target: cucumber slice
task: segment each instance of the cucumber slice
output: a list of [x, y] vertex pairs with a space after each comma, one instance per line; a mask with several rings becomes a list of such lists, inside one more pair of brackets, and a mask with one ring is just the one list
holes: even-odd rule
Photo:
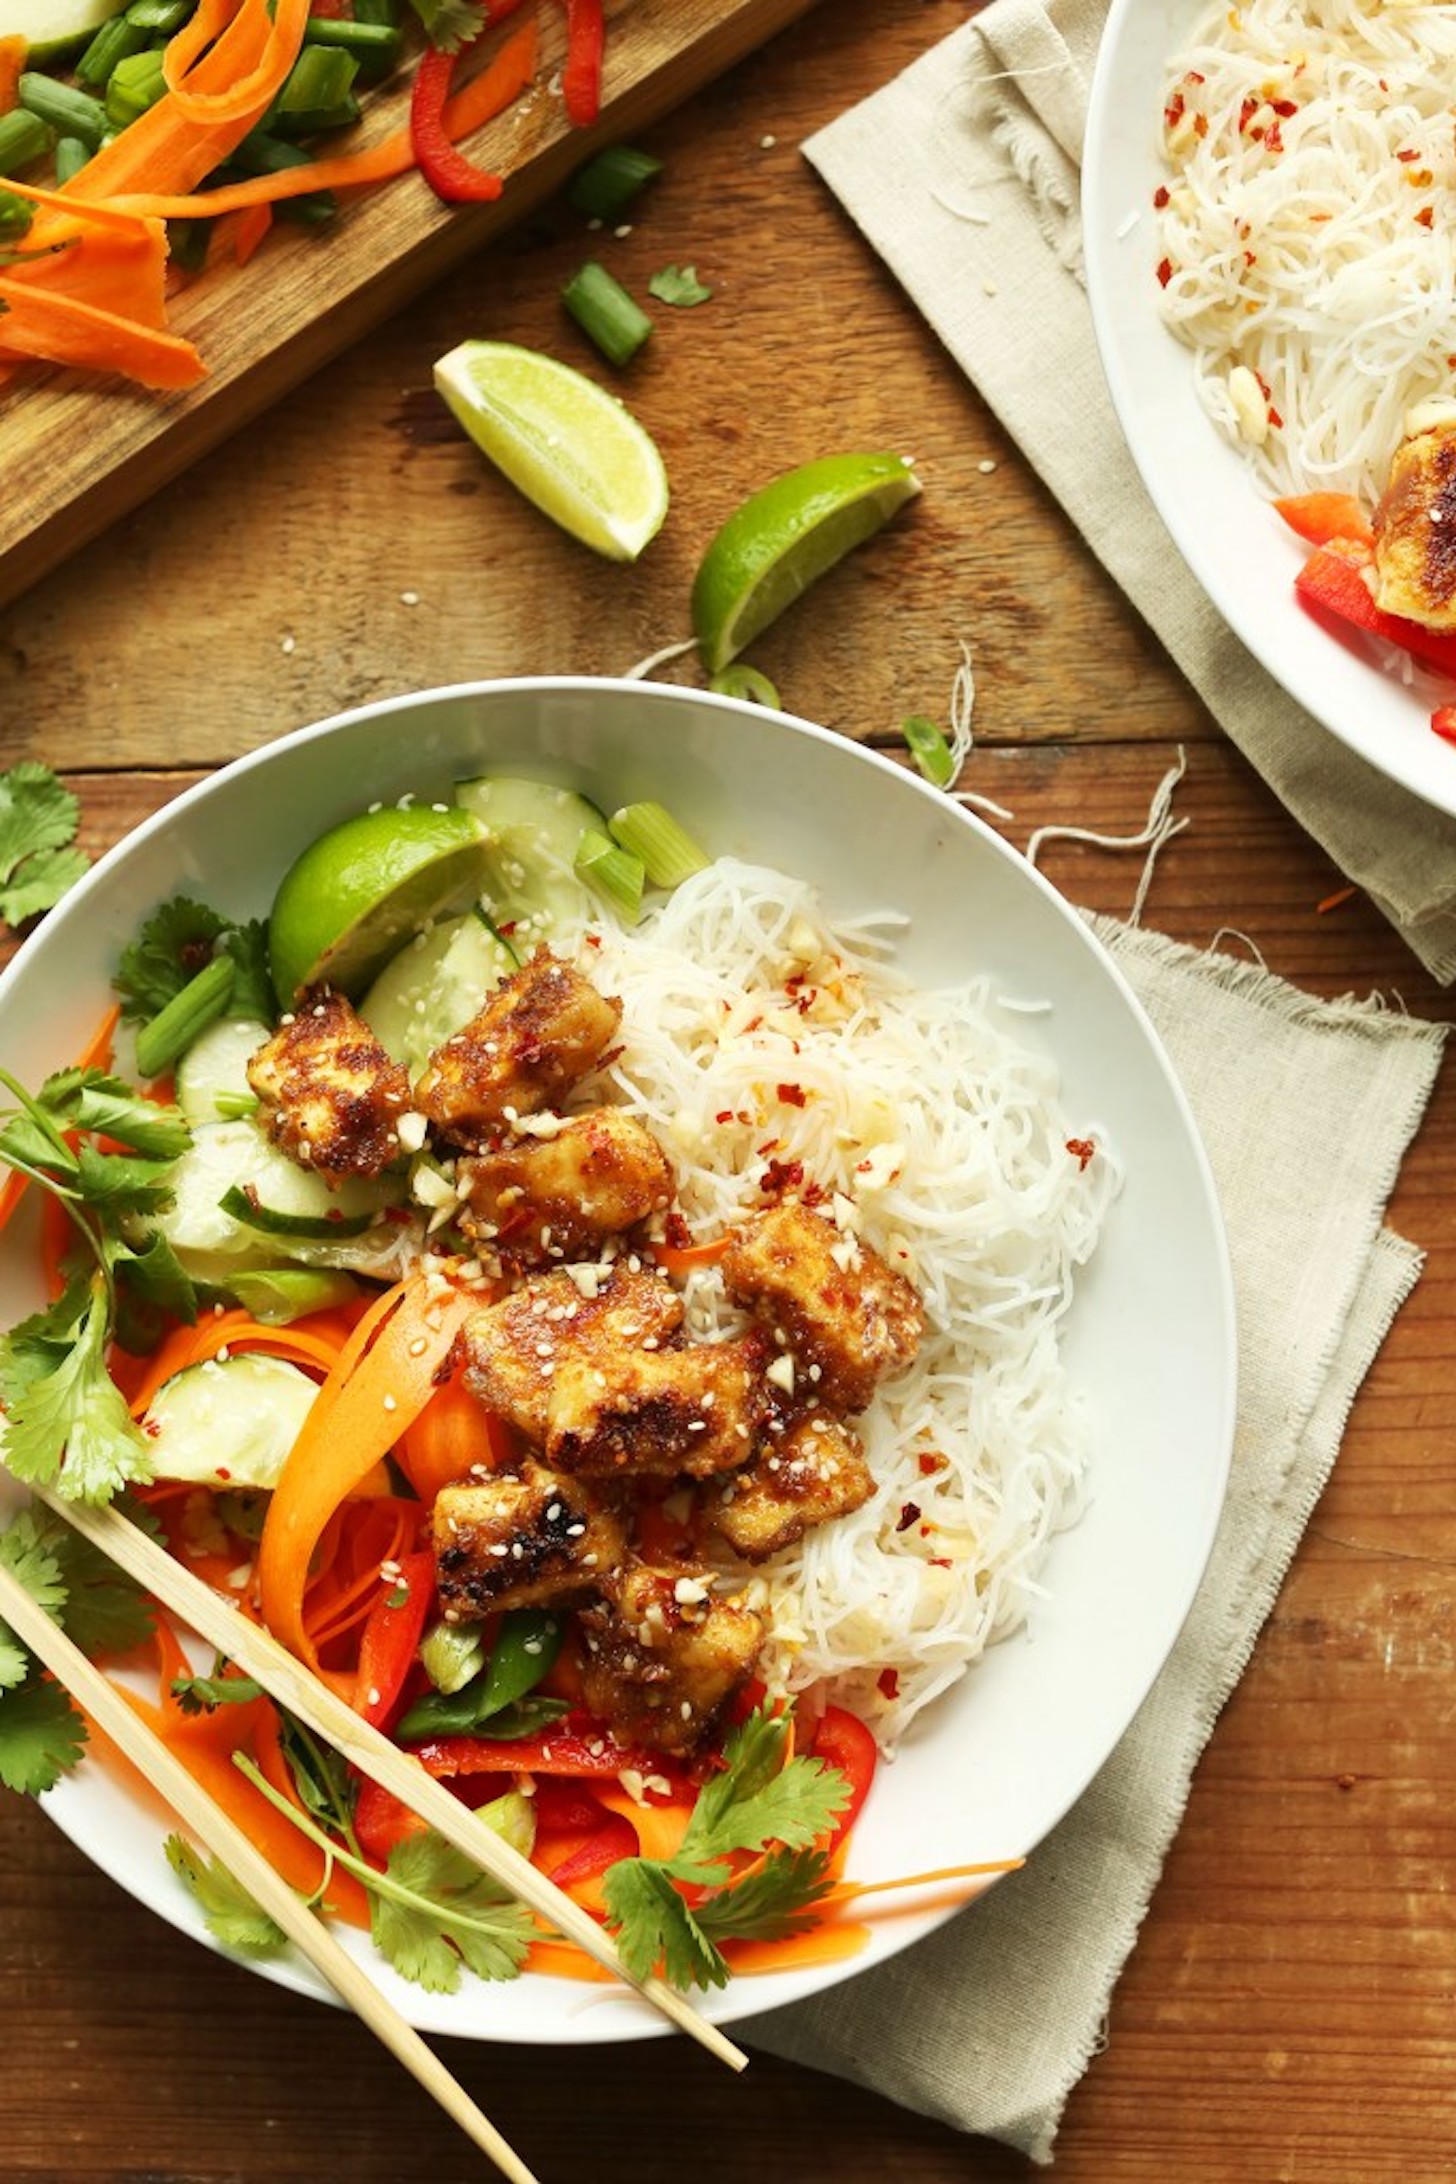
[[260, 1354], [244, 1353], [188, 1367], [163, 1383], [143, 1420], [155, 1477], [232, 1488], [273, 1489], [318, 1392], [317, 1384], [295, 1365]]
[[489, 855], [485, 902], [494, 926], [506, 932], [523, 960], [538, 940], [577, 934], [599, 914], [599, 905], [573, 869], [577, 848], [585, 830], [607, 831], [604, 816], [583, 796], [549, 783], [513, 776], [485, 776], [457, 784], [455, 800], [485, 825]]
[[0, 37], [19, 36], [26, 41], [28, 63], [44, 63], [80, 45], [119, 10], [119, 0], [0, 0]]
[[251, 1186], [232, 1185], [219, 1202], [220, 1210], [246, 1227], [270, 1236], [313, 1241], [356, 1237], [374, 1224], [374, 1209], [346, 1214], [334, 1206], [321, 1213], [289, 1211], [264, 1203]]
[[271, 1035], [269, 1026], [245, 1018], [222, 1018], [208, 1027], [180, 1058], [175, 1069], [175, 1100], [193, 1127], [238, 1117], [236, 1105], [219, 1105], [220, 1098], [229, 1103], [254, 1098], [247, 1076], [247, 1063]]
[[[347, 1179], [333, 1192], [319, 1176], [301, 1168], [270, 1143], [255, 1121], [245, 1119], [196, 1127], [192, 1145], [172, 1169], [173, 1202], [156, 1220], [193, 1278], [226, 1284], [228, 1270], [276, 1266], [280, 1259], [387, 1276], [397, 1270], [402, 1244], [413, 1233], [406, 1224], [390, 1220], [343, 1237], [328, 1215], [370, 1216], [405, 1202], [407, 1178]], [[231, 1189], [251, 1184], [263, 1205], [327, 1225], [325, 1238], [265, 1235], [226, 1212], [220, 1203]]]
[[481, 914], [475, 912], [442, 922], [409, 943], [389, 962], [359, 1006], [359, 1013], [387, 1051], [416, 1077], [442, 1042], [471, 1020], [502, 979], [519, 967], [518, 955]]

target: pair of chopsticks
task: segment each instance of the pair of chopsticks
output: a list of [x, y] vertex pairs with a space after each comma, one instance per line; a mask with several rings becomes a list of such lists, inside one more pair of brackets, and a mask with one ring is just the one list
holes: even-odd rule
[[[45, 1488], [31, 1489], [40, 1500], [265, 1689], [274, 1700], [410, 1808], [473, 1861], [718, 2058], [741, 2071], [747, 2056], [662, 1979], [629, 1973], [611, 1937], [586, 1912], [443, 1786], [344, 1703], [266, 1630], [252, 1623], [118, 1511], [67, 1501]], [[186, 1825], [275, 1921], [334, 1990], [513, 2184], [537, 2184], [531, 2172], [410, 2025], [336, 1939], [326, 1924], [302, 1902], [114, 1688], [7, 1570], [0, 1569], [0, 1616], [126, 1755], [137, 1763]]]

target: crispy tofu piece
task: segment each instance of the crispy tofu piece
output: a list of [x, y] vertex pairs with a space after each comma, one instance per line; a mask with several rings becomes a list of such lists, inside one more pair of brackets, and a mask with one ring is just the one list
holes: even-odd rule
[[472, 1316], [463, 1330], [464, 1382], [481, 1402], [504, 1417], [538, 1449], [546, 1440], [548, 1397], [555, 1372], [564, 1357], [605, 1369], [627, 1352], [660, 1349], [674, 1341], [683, 1320], [680, 1296], [660, 1274], [633, 1271], [619, 1262], [594, 1294], [586, 1294], [565, 1271], [531, 1277], [500, 1301]]
[[763, 1561], [798, 1541], [811, 1528], [847, 1515], [862, 1506], [874, 1491], [874, 1481], [857, 1438], [831, 1417], [817, 1409], [803, 1417], [779, 1439], [768, 1439], [753, 1463], [724, 1482], [705, 1512], [709, 1522], [736, 1553], [748, 1561]]
[[497, 988], [474, 1018], [432, 1054], [414, 1092], [419, 1108], [444, 1135], [466, 1147], [488, 1144], [513, 1117], [551, 1105], [593, 1067], [614, 1039], [621, 1016], [621, 1001], [601, 994], [588, 980], [542, 945], [531, 959]]
[[1456, 425], [1456, 421], [1412, 435], [1396, 450], [1386, 489], [1374, 516], [1376, 600], [1381, 610], [1412, 619], [1434, 630], [1456, 630]]
[[923, 1328], [923, 1314], [915, 1288], [868, 1247], [844, 1236], [824, 1217], [795, 1200], [785, 1200], [736, 1228], [720, 1263], [726, 1291], [771, 1329], [792, 1357], [800, 1395], [811, 1392], [830, 1409], [854, 1412], [867, 1406], [880, 1379], [903, 1369], [913, 1361]]
[[707, 1575], [639, 1566], [625, 1570], [608, 1599], [591, 1604], [579, 1616], [583, 1635], [583, 1699], [592, 1713], [608, 1723], [620, 1739], [678, 1755], [693, 1752], [710, 1734], [728, 1703], [753, 1672], [764, 1640], [764, 1625], [739, 1599], [713, 1601]]
[[392, 1059], [343, 995], [320, 987], [303, 993], [295, 1011], [248, 1062], [247, 1077], [260, 1102], [268, 1137], [300, 1165], [314, 1169], [332, 1183], [347, 1176], [375, 1177], [402, 1155], [397, 1127], [412, 1104], [406, 1069]]
[[675, 1188], [672, 1168], [657, 1141], [644, 1126], [620, 1110], [604, 1107], [563, 1119], [549, 1135], [523, 1134], [476, 1156], [463, 1158], [457, 1168], [457, 1186], [468, 1189], [461, 1224], [508, 1262], [524, 1266], [594, 1255], [607, 1238], [618, 1236], [671, 1205]]
[[571, 1603], [599, 1587], [623, 1561], [626, 1543], [623, 1522], [581, 1481], [560, 1478], [540, 1465], [525, 1464], [519, 1476], [498, 1475], [479, 1482], [469, 1480], [446, 1486], [436, 1496], [431, 1522], [438, 1595], [446, 1621], [473, 1621], [507, 1608]]
[[762, 1374], [767, 1352], [759, 1337], [718, 1344], [697, 1344], [670, 1351], [623, 1353], [591, 1363], [570, 1355], [560, 1361], [548, 1392], [546, 1449], [549, 1462], [572, 1475], [601, 1479], [682, 1475], [705, 1478], [748, 1462], [769, 1410], [769, 1394]]

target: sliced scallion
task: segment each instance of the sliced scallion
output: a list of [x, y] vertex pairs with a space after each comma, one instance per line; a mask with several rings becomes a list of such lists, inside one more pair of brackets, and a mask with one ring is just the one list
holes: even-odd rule
[[595, 261], [589, 261], [562, 287], [562, 299], [568, 312], [609, 362], [621, 368], [633, 358], [651, 334], [654, 323], [616, 279]]
[[118, 14], [101, 25], [76, 64], [75, 73], [78, 83], [91, 91], [104, 90], [117, 63], [121, 60], [144, 50], [148, 45], [151, 33], [149, 27], [135, 23], [128, 14]]
[[932, 785], [941, 788], [948, 787], [955, 776], [955, 760], [950, 744], [935, 722], [924, 716], [911, 716], [902, 723], [902, 732], [905, 742], [921, 773]]
[[640, 914], [646, 871], [641, 858], [621, 847], [608, 836], [594, 829], [587, 829], [581, 836], [574, 862], [577, 875], [590, 886], [628, 923], [635, 923]]
[[644, 801], [619, 809], [608, 822], [611, 836], [618, 845], [642, 862], [647, 880], [655, 886], [672, 889], [697, 872], [706, 869], [710, 860], [676, 819], [660, 803]]
[[48, 153], [54, 141], [54, 132], [39, 116], [23, 107], [18, 106], [0, 117], [0, 175], [18, 174]]
[[358, 1294], [358, 1286], [346, 1272], [327, 1270], [281, 1268], [240, 1272], [229, 1276], [228, 1287], [239, 1303], [257, 1319], [269, 1324], [286, 1324], [295, 1319], [348, 1302]]
[[133, 0], [125, 12], [127, 21], [135, 26], [154, 33], [169, 35], [177, 30], [193, 13], [193, 0]]
[[118, 61], [110, 74], [105, 93], [105, 118], [115, 129], [124, 129], [162, 99], [168, 89], [163, 70], [163, 51], [150, 48]]
[[361, 77], [376, 78], [393, 66], [401, 50], [402, 39], [399, 27], [386, 23], [373, 23], [355, 19], [310, 17], [304, 33], [305, 44], [339, 48], [351, 55], [357, 62]]
[[77, 137], [63, 135], [57, 139], [53, 155], [57, 186], [62, 186], [84, 167], [92, 155], [90, 147]]
[[146, 1079], [157, 1078], [170, 1068], [210, 1024], [224, 1013], [231, 995], [236, 972], [231, 956], [218, 956], [197, 973], [136, 1036], [136, 1058], [139, 1074]]
[[588, 217], [609, 221], [618, 219], [642, 188], [661, 171], [662, 161], [629, 145], [605, 147], [581, 168], [570, 186], [569, 201], [573, 208]]
[[0, 245], [12, 244], [24, 240], [33, 222], [36, 208], [26, 200], [0, 187]]
[[17, 87], [18, 106], [59, 134], [78, 136], [93, 148], [98, 146], [107, 124], [107, 114], [100, 101], [90, 95], [39, 71], [28, 70], [21, 73]]
[[712, 691], [775, 710], [782, 710], [782, 702], [777, 688], [767, 676], [744, 662], [733, 662], [712, 678], [709, 686]]
[[353, 54], [336, 46], [309, 44], [302, 48], [268, 116], [269, 125], [276, 133], [291, 138], [321, 133], [358, 118], [359, 108], [352, 90], [359, 62]]
[[485, 1666], [484, 1642], [480, 1627], [475, 1625], [454, 1625], [441, 1621], [426, 1634], [419, 1646], [419, 1659], [436, 1690], [448, 1696], [464, 1688]]

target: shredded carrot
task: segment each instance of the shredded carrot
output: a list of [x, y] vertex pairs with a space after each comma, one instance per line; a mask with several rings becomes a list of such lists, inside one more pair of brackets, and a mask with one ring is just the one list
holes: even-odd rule
[[194, 385], [205, 373], [204, 361], [191, 342], [81, 300], [0, 274], [0, 334], [6, 359], [21, 357], [123, 375], [158, 391], [178, 391]]
[[270, 231], [274, 217], [271, 206], [263, 205], [245, 208], [234, 216], [230, 240], [235, 261], [239, 268], [248, 264]]
[[319, 1656], [362, 1627], [379, 1592], [381, 1567], [413, 1549], [423, 1515], [419, 1504], [389, 1494], [367, 1503], [343, 1505], [335, 1512], [323, 1536], [305, 1597], [304, 1618], [309, 1637]]
[[719, 1262], [729, 1247], [732, 1231], [725, 1231], [718, 1237], [693, 1245], [677, 1247], [662, 1243], [652, 1245], [652, 1257], [670, 1275], [681, 1278], [694, 1269], [713, 1265]]
[[492, 1471], [511, 1469], [516, 1455], [513, 1437], [503, 1421], [479, 1402], [456, 1375], [434, 1390], [419, 1417], [400, 1439], [397, 1460], [424, 1505], [431, 1506], [441, 1488], [482, 1465]]
[[[434, 1296], [426, 1276], [416, 1275], [390, 1292], [361, 1320], [308, 1416], [273, 1495], [262, 1538], [259, 1566], [263, 1617], [274, 1635], [316, 1670], [320, 1665], [303, 1616], [310, 1564], [331, 1515], [420, 1414], [434, 1391], [435, 1378], [475, 1300], [464, 1290]], [[378, 1331], [367, 1351], [357, 1337], [371, 1318]]]
[[28, 41], [22, 36], [14, 35], [0, 38], [0, 116], [11, 111], [18, 105], [19, 79], [25, 65]]
[[[111, 193], [115, 204], [138, 215], [168, 219], [216, 216], [321, 190], [349, 189], [394, 178], [411, 170], [417, 164], [410, 131], [404, 127], [362, 151], [322, 159], [202, 193], [169, 191], [140, 182], [123, 185]], [[530, 20], [509, 37], [485, 69], [450, 101], [443, 120], [451, 141], [459, 141], [509, 106], [534, 79], [537, 53], [537, 28]], [[115, 141], [123, 143], [131, 128]]]
[[1316, 906], [1316, 914], [1324, 915], [1354, 898], [1358, 891], [1354, 885], [1347, 885], [1322, 898]]

